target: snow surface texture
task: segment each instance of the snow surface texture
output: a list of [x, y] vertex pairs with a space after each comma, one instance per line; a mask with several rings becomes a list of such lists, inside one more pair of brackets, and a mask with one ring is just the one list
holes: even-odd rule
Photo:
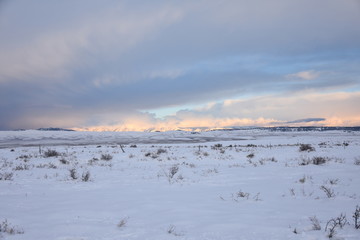
[[360, 133], [336, 131], [328, 132], [283, 133], [263, 131], [210, 132], [195, 134], [186, 132], [150, 133], [104, 133], [23, 131], [25, 132], [0, 132], [0, 239], [74, 240], [111, 239], [157, 239], [231, 240], [246, 239], [328, 239], [332, 229], [332, 239], [360, 239], [360, 229], [355, 229], [353, 214], [360, 203]]

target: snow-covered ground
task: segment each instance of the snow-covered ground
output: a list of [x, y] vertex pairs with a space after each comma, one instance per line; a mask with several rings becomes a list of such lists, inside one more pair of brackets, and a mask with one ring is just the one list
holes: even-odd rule
[[[0, 132], [0, 239], [72, 240], [113, 239], [155, 239], [231, 240], [248, 239], [328, 239], [330, 229], [334, 229], [333, 239], [360, 239], [360, 229], [355, 229], [353, 214], [360, 203], [360, 132], [333, 131], [329, 132], [274, 132], [255, 130], [238, 131], [218, 131], [197, 133], [183, 132], [149, 133], [71, 132], [42, 132], [38, 131]], [[306, 148], [312, 147], [314, 151], [308, 150], [301, 151], [301, 147]]]

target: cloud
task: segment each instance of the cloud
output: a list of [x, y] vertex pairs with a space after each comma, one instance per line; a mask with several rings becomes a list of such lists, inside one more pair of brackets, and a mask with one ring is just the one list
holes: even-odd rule
[[[7, 1], [0, 13], [0, 101], [0, 129], [54, 126], [65, 127], [111, 126], [120, 125], [128, 126], [138, 118], [144, 122], [143, 126], [169, 126], [245, 124], [267, 124], [273, 121], [285, 122], [290, 120], [317, 117], [329, 119], [354, 119], [353, 115], [347, 113], [344, 109], [354, 109], [333, 100], [320, 98], [328, 93], [334, 97], [341, 95], [351, 98], [360, 91], [360, 31], [355, 23], [360, 21], [360, 10], [356, 1], [318, 0], [293, 1], [279, 0], [270, 2], [234, 0], [224, 1], [167, 1], [163, 0], [148, 2], [110, 0], [103, 3], [91, 0], [80, 0], [75, 2], [38, 0], [34, 3], [19, 1]], [[216, 102], [207, 109], [179, 111], [174, 118], [166, 117], [167, 123], [151, 115], [142, 115], [147, 111], [156, 113], [156, 109], [168, 108], [183, 109], [185, 105], [205, 105]], [[293, 110], [286, 101], [301, 106], [302, 112]], [[339, 114], [326, 105], [326, 100], [338, 108]], [[319, 109], [319, 115], [314, 115], [314, 109]]]
[[[104, 61], [119, 58], [127, 51], [154, 34], [160, 29], [172, 23], [181, 17], [181, 12], [174, 8], [165, 6], [155, 10], [148, 12], [144, 10], [136, 10], [133, 14], [129, 14], [124, 10], [120, 4], [116, 4], [111, 8], [106, 9], [106, 17], [103, 12], [95, 16], [85, 16], [85, 19], [78, 20], [75, 24], [68, 26], [63, 26], [56, 29], [49, 29], [19, 45], [9, 49], [0, 47], [2, 53], [0, 57], [0, 82], [9, 81], [43, 81], [47, 79], [62, 81], [69, 78], [75, 69], [87, 67], [88, 64], [96, 64], [98, 61], [93, 58], [95, 56]], [[137, 15], [141, 15], [141, 18], [136, 18]]]
[[312, 80], [316, 78], [320, 75], [320, 73], [313, 70], [308, 70], [310, 71], [304, 71], [292, 74], [288, 74], [286, 77], [290, 79], [299, 79], [308, 80]]
[[[360, 112], [357, 105], [360, 100], [360, 93], [335, 93], [321, 94], [304, 92], [298, 94], [298, 96], [291, 95], [277, 96], [264, 96], [259, 98], [255, 98], [234, 100], [226, 100], [222, 102], [208, 105], [201, 108], [180, 110], [176, 114], [159, 119], [154, 115], [143, 113], [141, 117], [133, 115], [125, 119], [119, 124], [100, 126], [90, 126], [84, 130], [139, 130], [141, 131], [150, 129], [163, 130], [188, 129], [208, 127], [212, 128], [242, 126], [280, 126], [284, 125], [299, 126], [313, 125], [324, 126], [351, 126], [360, 125]], [[288, 121], [294, 118], [299, 118], [298, 120]], [[315, 117], [319, 115], [324, 116], [323, 118]]]
[[289, 124], [296, 123], [307, 123], [322, 122], [326, 120], [325, 118], [308, 118], [304, 119], [300, 119], [292, 121], [291, 121], [285, 122]]

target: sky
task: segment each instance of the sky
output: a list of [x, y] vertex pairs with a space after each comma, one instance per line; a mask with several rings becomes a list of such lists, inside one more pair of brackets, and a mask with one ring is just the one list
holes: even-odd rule
[[152, 1], [136, 0], [63, 0], [0, 0], [0, 130], [29, 129], [44, 127], [57, 127], [90, 130], [142, 131], [150, 129], [167, 130], [203, 127], [306, 125], [329, 126], [360, 126], [360, 0], [275, 0], [271, 1], [219, 0], [156, 0]]

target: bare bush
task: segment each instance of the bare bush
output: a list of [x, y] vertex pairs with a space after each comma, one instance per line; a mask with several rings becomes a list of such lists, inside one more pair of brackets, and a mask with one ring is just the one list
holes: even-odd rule
[[355, 211], [353, 215], [355, 226], [356, 229], [360, 229], [360, 207], [358, 206], [357, 205]]
[[100, 159], [93, 157], [95, 158], [93, 158], [89, 160], [88, 159], [88, 164], [91, 165], [92, 165], [96, 164], [99, 160]]
[[124, 217], [126, 218], [121, 219], [119, 223], [118, 222], [117, 227], [121, 228], [125, 227], [128, 221], [129, 217]]
[[312, 159], [312, 163], [315, 165], [320, 165], [325, 164], [328, 160], [327, 158], [323, 157], [313, 157]]
[[241, 190], [240, 190], [234, 194], [232, 194], [232, 200], [238, 202], [240, 198], [241, 199], [245, 199], [248, 200], [250, 196], [250, 193], [245, 192]]
[[300, 144], [299, 151], [301, 152], [306, 151], [308, 152], [315, 151], [315, 148], [310, 145], [312, 144]]
[[70, 174], [70, 177], [74, 180], [76, 180], [78, 178], [77, 173], [75, 168], [73, 168], [69, 170]]
[[63, 158], [59, 160], [60, 162], [61, 163], [66, 165], [69, 164], [69, 161], [64, 158]]
[[25, 155], [21, 155], [17, 158], [22, 159], [25, 161], [33, 156], [29, 155], [27, 155], [23, 154]]
[[17, 171], [29, 170], [30, 169], [29, 165], [23, 164], [17, 166], [12, 170]]
[[329, 231], [328, 236], [329, 238], [333, 238], [336, 233], [336, 229], [337, 227], [342, 228], [346, 225], [347, 222], [346, 215], [342, 213], [339, 217], [330, 219], [327, 223], [325, 228], [325, 232]]
[[216, 149], [222, 148], [223, 145], [221, 144], [216, 144], [211, 148]]
[[175, 175], [177, 174], [179, 170], [179, 166], [178, 165], [175, 165], [171, 166], [166, 172], [164, 169], [164, 173], [168, 180], [170, 184], [171, 184], [173, 180]]
[[172, 165], [174, 166], [170, 167], [169, 172], [169, 174], [168, 174], [170, 178], [173, 178], [176, 173], [178, 172], [179, 168], [177, 165]]
[[295, 192], [294, 188], [290, 188], [292, 189], [289, 189], [291, 196], [295, 196], [296, 195]]
[[258, 146], [254, 144], [247, 144], [246, 147], [253, 147], [253, 148]]
[[55, 150], [53, 150], [49, 149], [44, 152], [44, 157], [48, 158], [49, 157], [55, 157], [60, 156], [60, 153]]
[[298, 161], [300, 166], [304, 166], [308, 165], [312, 162], [310, 158], [307, 158], [302, 156], [299, 160], [300, 161]]
[[82, 176], [81, 180], [84, 182], [88, 182], [90, 179], [90, 173], [91, 172], [87, 171], [83, 173]]
[[47, 163], [49, 164], [40, 164], [36, 165], [36, 168], [42, 168], [55, 169], [58, 167], [52, 163]]
[[160, 148], [157, 150], [157, 155], [159, 155], [163, 153], [167, 153], [167, 150]]
[[248, 153], [247, 158], [251, 159], [256, 155], [253, 153], [250, 154], [249, 155]]
[[237, 197], [245, 198], [248, 199], [250, 194], [242, 191], [241, 190], [237, 193]]
[[335, 195], [334, 190], [333, 190], [330, 188], [323, 185], [319, 188], [324, 191], [328, 198], [332, 198], [336, 196]]
[[314, 217], [309, 217], [310, 222], [311, 220], [312, 226], [312, 230], [316, 230], [317, 231], [321, 230], [321, 226], [319, 221], [316, 216], [312, 216]]
[[7, 220], [6, 218], [1, 224], [0, 222], [0, 232], [7, 233], [11, 235], [18, 234], [22, 234], [24, 233], [23, 229], [19, 228], [20, 227], [12, 226]]
[[174, 235], [175, 236], [182, 236], [185, 234], [181, 233], [180, 233], [176, 231], [176, 227], [174, 225], [170, 225], [168, 228], [167, 233], [170, 234]]
[[328, 182], [332, 185], [336, 185], [339, 181], [339, 179], [337, 178], [335, 179], [328, 179]]
[[3, 172], [5, 173], [0, 173], [0, 180], [9, 181], [13, 180], [13, 173], [11, 172]]
[[301, 183], [305, 183], [306, 179], [306, 178], [305, 174], [303, 177], [299, 179], [300, 184]]
[[109, 161], [112, 160], [113, 156], [109, 154], [102, 154], [100, 159], [105, 161]]

